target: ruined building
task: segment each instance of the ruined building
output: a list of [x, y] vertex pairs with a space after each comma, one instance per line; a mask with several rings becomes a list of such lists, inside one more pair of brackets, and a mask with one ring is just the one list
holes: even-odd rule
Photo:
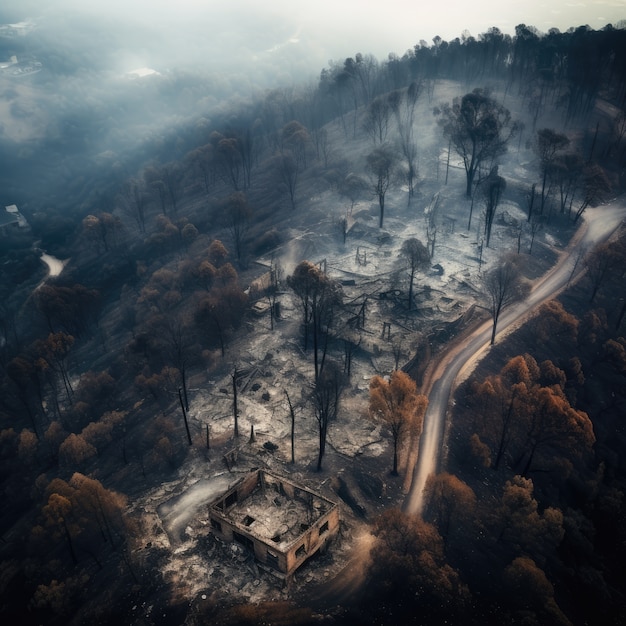
[[209, 514], [212, 532], [223, 541], [237, 541], [253, 551], [257, 561], [288, 577], [309, 558], [325, 547], [329, 539], [337, 532], [339, 524], [338, 508], [336, 504], [322, 496], [293, 482], [258, 468], [249, 473], [223, 494], [209, 504]]

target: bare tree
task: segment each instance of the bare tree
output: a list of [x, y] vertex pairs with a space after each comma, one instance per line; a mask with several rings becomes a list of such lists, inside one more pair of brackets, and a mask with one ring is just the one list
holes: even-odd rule
[[600, 288], [614, 268], [620, 266], [623, 261], [617, 253], [613, 244], [606, 242], [598, 246], [588, 254], [584, 260], [585, 269], [592, 286], [589, 302], [593, 303]]
[[375, 144], [383, 144], [386, 140], [388, 132], [391, 110], [388, 99], [379, 96], [371, 102], [367, 108], [363, 122], [363, 128], [371, 138]]
[[189, 156], [191, 166], [199, 175], [203, 183], [205, 191], [208, 194], [211, 188], [215, 183], [217, 174], [215, 156], [215, 149], [210, 143], [193, 151]]
[[436, 193], [431, 200], [428, 207], [425, 211], [427, 244], [427, 248], [431, 259], [434, 257], [436, 241], [438, 229], [438, 223], [437, 218], [440, 199], [439, 193]]
[[296, 195], [300, 169], [297, 160], [289, 151], [285, 152], [276, 156], [273, 164], [276, 169], [280, 183], [282, 183], [283, 188], [287, 191], [292, 209], [295, 210], [296, 206]]
[[543, 226], [543, 220], [539, 217], [536, 216], [530, 223], [530, 229], [531, 237], [528, 254], [532, 254], [532, 250], [533, 246], [536, 236]]
[[[304, 332], [304, 342], [305, 350], [307, 349], [309, 327], [312, 332], [315, 373], [316, 381], [323, 371], [328, 339], [328, 330], [331, 326], [334, 311], [341, 298], [340, 290], [337, 284], [326, 276], [319, 268], [308, 261], [302, 261], [295, 269], [293, 275], [287, 278], [287, 282], [300, 299], [302, 305]], [[324, 345], [320, 346], [320, 341], [324, 339]]]
[[373, 191], [378, 198], [380, 210], [379, 227], [383, 227], [385, 204], [385, 197], [394, 176], [397, 158], [395, 154], [388, 145], [377, 148], [366, 157], [366, 168], [368, 172]]
[[100, 212], [96, 215], [89, 215], [84, 218], [82, 222], [82, 230], [86, 237], [95, 242], [98, 249], [102, 248], [104, 252], [109, 252], [113, 241], [115, 241], [115, 235], [122, 231], [122, 227], [121, 222], [117, 216], [107, 212]]
[[238, 382], [239, 372], [236, 367], [231, 375], [233, 394], [233, 406], [234, 428], [234, 437], [239, 437], [238, 416], [239, 418], [238, 397], [238, 388], [237, 386]]
[[274, 325], [276, 320], [279, 316], [278, 302], [277, 300], [282, 278], [283, 270], [280, 264], [272, 258], [269, 273], [269, 284], [266, 291], [270, 312], [270, 329], [274, 331]]
[[564, 135], [547, 128], [537, 131], [537, 139], [534, 148], [540, 160], [540, 164], [542, 180], [540, 213], [543, 213], [546, 199], [548, 182], [557, 153], [565, 148], [569, 145], [569, 139]]
[[151, 195], [157, 198], [163, 215], [167, 215], [167, 202], [168, 194], [166, 186], [164, 182], [161, 169], [154, 166], [149, 166], [144, 170], [143, 179], [147, 189]]
[[390, 107], [395, 118], [400, 140], [400, 146], [407, 165], [407, 182], [409, 190], [409, 203], [414, 194], [414, 187], [417, 174], [417, 146], [414, 139], [414, 122], [416, 106], [423, 91], [423, 83], [413, 81], [405, 92], [395, 91], [390, 94], [388, 98]]
[[236, 138], [230, 137], [226, 137], [217, 132], [212, 134], [211, 140], [215, 148], [216, 160], [218, 166], [218, 170], [224, 182], [232, 187], [234, 191], [239, 191], [244, 184], [244, 166], [239, 144]]
[[146, 217], [145, 213], [146, 203], [146, 192], [141, 182], [137, 179], [131, 179], [124, 184], [120, 193], [117, 197], [117, 204], [121, 210], [134, 219], [141, 234], [145, 233], [145, 225]]
[[285, 154], [290, 154], [294, 159], [296, 163], [298, 171], [301, 171], [307, 167], [307, 152], [311, 142], [309, 131], [299, 122], [294, 120], [284, 126], [281, 131], [281, 151]]
[[497, 325], [502, 310], [512, 303], [523, 298], [528, 291], [527, 284], [523, 282], [519, 269], [515, 263], [510, 259], [505, 259], [494, 268], [485, 274], [483, 281], [484, 294], [487, 302], [486, 308], [490, 312], [493, 322], [493, 326], [490, 343], [493, 345], [495, 340]]
[[350, 200], [350, 215], [356, 202], [362, 198], [364, 198], [368, 191], [368, 184], [366, 180], [351, 172], [339, 183], [339, 193]]
[[180, 374], [180, 379], [185, 411], [189, 411], [189, 404], [187, 378], [189, 366], [199, 357], [200, 348], [195, 339], [195, 335], [192, 330], [191, 324], [178, 317], [165, 316], [155, 328], [164, 354], [165, 360], [178, 370]]
[[575, 197], [581, 185], [584, 166], [583, 161], [579, 154], [571, 153], [561, 155], [557, 155], [557, 157], [552, 165], [552, 175], [560, 197], [560, 212], [570, 214]]
[[404, 241], [401, 248], [400, 255], [404, 260], [408, 269], [409, 277], [408, 308], [410, 311], [412, 307], [414, 280], [415, 274], [427, 265], [430, 260], [430, 256], [428, 250], [420, 240], [416, 238], [411, 238]]
[[287, 400], [290, 412], [291, 426], [291, 464], [295, 463], [295, 411], [288, 393], [287, 390], [284, 390], [285, 395]]
[[487, 248], [489, 246], [493, 223], [496, 210], [506, 186], [506, 182], [504, 178], [498, 175], [498, 167], [497, 165], [492, 168], [490, 173], [481, 185], [485, 204], [485, 241]]
[[322, 462], [325, 451], [329, 423], [336, 418], [339, 406], [339, 403], [343, 387], [341, 375], [337, 367], [333, 365], [328, 366], [320, 375], [315, 382], [312, 393], [312, 399], [315, 417], [318, 424], [319, 448], [317, 464], [317, 471], [322, 471]]
[[581, 202], [576, 211], [574, 218], [574, 222], [578, 221], [588, 206], [593, 206], [603, 198], [611, 189], [609, 181], [603, 169], [598, 164], [591, 164], [585, 168], [583, 180], [583, 194]]
[[168, 163], [162, 169], [162, 177], [170, 204], [174, 213], [176, 214], [178, 206], [178, 202], [182, 194], [183, 188], [183, 171], [177, 163]]
[[242, 192], [235, 192], [226, 199], [224, 206], [225, 221], [232, 238], [236, 257], [238, 261], [241, 261], [243, 252], [243, 241], [249, 227], [249, 222], [252, 211], [245, 194]]

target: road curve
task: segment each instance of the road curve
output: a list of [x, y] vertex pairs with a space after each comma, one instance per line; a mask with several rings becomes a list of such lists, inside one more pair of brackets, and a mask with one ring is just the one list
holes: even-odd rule
[[53, 277], [57, 276], [62, 272], [67, 260], [60, 260], [46, 253], [42, 252], [40, 258], [43, 263], [48, 267], [48, 277]]
[[[424, 420], [423, 432], [420, 441], [418, 455], [409, 491], [404, 504], [404, 510], [411, 513], [421, 514], [424, 506], [424, 488], [429, 475], [439, 470], [445, 422], [451, 395], [459, 381], [468, 376], [489, 348], [492, 324], [490, 320], [471, 330], [468, 336], [454, 343], [441, 357], [426, 375], [423, 392], [429, 397], [429, 404]], [[497, 340], [519, 326], [537, 307], [556, 296], [570, 281], [574, 272], [577, 278], [583, 271], [582, 263], [576, 263], [580, 250], [587, 250], [610, 237], [626, 217], [626, 200], [620, 197], [609, 204], [587, 210], [585, 218], [569, 245], [561, 254], [555, 266], [534, 283], [530, 295], [524, 300], [509, 307], [502, 312], [498, 324]]]

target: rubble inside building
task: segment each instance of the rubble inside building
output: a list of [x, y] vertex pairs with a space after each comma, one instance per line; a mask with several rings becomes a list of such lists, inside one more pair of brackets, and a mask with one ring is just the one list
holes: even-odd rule
[[324, 497], [296, 483], [264, 470], [256, 469], [241, 479], [233, 486], [209, 504], [209, 514], [212, 534], [226, 542], [236, 541], [252, 551], [259, 564], [280, 575], [288, 577], [311, 556], [326, 549], [329, 541], [336, 533], [339, 527], [339, 514], [337, 505]]

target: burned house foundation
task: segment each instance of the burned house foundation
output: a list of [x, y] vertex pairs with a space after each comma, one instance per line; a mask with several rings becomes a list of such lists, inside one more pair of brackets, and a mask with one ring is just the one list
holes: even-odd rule
[[212, 534], [226, 542], [237, 541], [253, 552], [257, 561], [278, 574], [288, 577], [308, 559], [326, 547], [329, 541], [337, 532], [339, 525], [338, 506], [324, 497], [291, 481], [263, 470], [258, 469], [252, 471], [219, 497], [212, 501], [208, 506]]

